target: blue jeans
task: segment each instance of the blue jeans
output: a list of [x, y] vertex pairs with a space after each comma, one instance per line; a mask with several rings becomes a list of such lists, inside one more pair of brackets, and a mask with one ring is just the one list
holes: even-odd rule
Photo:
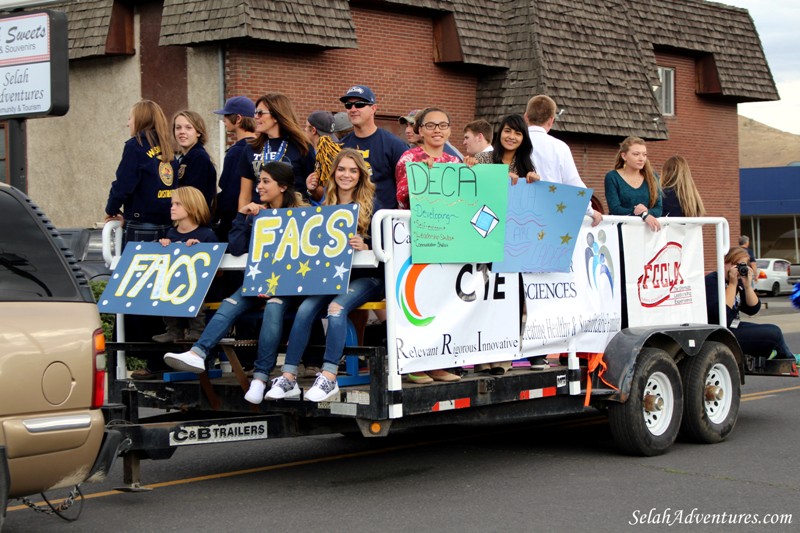
[[245, 313], [261, 304], [265, 303], [262, 322], [257, 347], [257, 355], [253, 377], [266, 382], [272, 369], [276, 366], [277, 350], [282, 335], [283, 319], [287, 308], [295, 304], [297, 299], [293, 297], [274, 297], [266, 299], [241, 295], [241, 290], [237, 290], [234, 294], [224, 300], [215, 314], [206, 326], [200, 338], [192, 347], [192, 351], [205, 359], [211, 351], [228, 332], [231, 326]]
[[133, 221], [125, 219], [123, 239], [123, 246], [128, 242], [153, 242], [165, 237], [167, 232], [172, 226]]
[[339, 295], [320, 295], [306, 297], [299, 306], [290, 334], [283, 372], [297, 375], [298, 367], [308, 342], [313, 321], [319, 317], [329, 304], [336, 303], [343, 308], [337, 313], [327, 313], [328, 324], [326, 338], [326, 346], [322, 369], [336, 376], [345, 345], [349, 313], [369, 301], [379, 300], [383, 298], [383, 280], [376, 278], [359, 278], [350, 282], [347, 293]]

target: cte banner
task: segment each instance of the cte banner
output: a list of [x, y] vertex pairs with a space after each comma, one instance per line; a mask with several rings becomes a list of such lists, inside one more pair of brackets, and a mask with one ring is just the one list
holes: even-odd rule
[[540, 181], [529, 184], [521, 178], [517, 184], [508, 186], [508, 206], [505, 235], [504, 260], [493, 263], [492, 272], [569, 272], [574, 249], [581, 244], [577, 238], [592, 194], [592, 189]]
[[566, 273], [532, 274], [522, 274], [523, 291], [527, 313], [522, 342], [523, 353], [528, 356], [565, 352], [571, 348], [579, 352], [603, 352], [613, 336], [621, 330], [621, 278], [620, 247], [616, 225], [604, 222], [593, 228], [587, 220], [577, 235], [577, 244], [571, 257], [571, 271]]
[[511, 360], [519, 357], [520, 323], [518, 274], [500, 274], [490, 272], [486, 264], [412, 264], [410, 230], [406, 222], [393, 220], [392, 233], [395, 286], [386, 288], [388, 304], [394, 306], [396, 318], [395, 342], [400, 373], [416, 372], [485, 362]]
[[157, 242], [128, 242], [112, 275], [98, 302], [99, 312], [161, 316], [194, 317], [198, 314], [226, 248], [226, 243], [200, 243], [188, 246], [184, 243], [173, 243], [165, 247]]
[[705, 296], [704, 263], [702, 227], [671, 224], [664, 226], [660, 232], [654, 232], [644, 225], [623, 225], [622, 232], [626, 252], [625, 257], [626, 286], [628, 321], [630, 327], [664, 324], [707, 323]]
[[280, 209], [262, 209], [253, 220], [253, 227], [242, 292], [244, 296], [265, 295], [277, 296], [296, 295], [342, 294], [348, 289], [354, 249], [349, 245], [349, 239], [355, 235], [358, 217], [358, 205], [352, 205], [314, 206]]
[[454, 263], [477, 262], [485, 263], [503, 260], [507, 203], [508, 165], [476, 165], [471, 167], [461, 164], [435, 164], [431, 169], [424, 163], [406, 163], [411, 210], [412, 256], [413, 263]]

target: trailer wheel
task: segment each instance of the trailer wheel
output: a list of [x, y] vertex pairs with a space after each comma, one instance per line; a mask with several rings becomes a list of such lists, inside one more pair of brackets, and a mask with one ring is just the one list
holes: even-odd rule
[[683, 381], [685, 409], [681, 427], [681, 433], [691, 440], [702, 443], [715, 443], [724, 440], [732, 431], [737, 419], [740, 402], [740, 380], [738, 368], [733, 354], [726, 345], [716, 342], [708, 342], [703, 346], [698, 354], [693, 357], [688, 357], [681, 361], [679, 367]]
[[629, 398], [625, 403], [609, 403], [609, 418], [611, 431], [616, 443], [623, 452], [634, 455], [654, 456], [666, 452], [674, 442], [680, 428], [683, 406], [683, 396], [680, 373], [674, 361], [665, 351], [654, 348], [644, 348], [640, 353], [634, 373]]

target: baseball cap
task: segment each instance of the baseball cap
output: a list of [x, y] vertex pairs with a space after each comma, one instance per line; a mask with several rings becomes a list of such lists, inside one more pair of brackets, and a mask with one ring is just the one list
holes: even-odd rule
[[405, 125], [415, 125], [415, 116], [422, 110], [418, 109], [410, 111], [406, 116], [401, 116], [398, 120], [400, 124]]
[[345, 130], [347, 130], [353, 127], [348, 115], [346, 112], [337, 112], [334, 116], [334, 133], [339, 133]]
[[245, 96], [236, 96], [228, 99], [222, 109], [213, 111], [214, 114], [227, 115], [237, 114], [246, 117], [254, 117], [255, 113], [255, 106], [254, 102]]
[[347, 90], [346, 94], [340, 98], [340, 102], [346, 102], [350, 98], [358, 98], [363, 100], [371, 104], [375, 104], [376, 102], [375, 96], [372, 90], [368, 87], [364, 85], [356, 85], [351, 87]]
[[327, 111], [314, 111], [308, 116], [307, 120], [310, 125], [317, 129], [317, 132], [329, 134], [334, 132], [334, 118], [333, 114]]

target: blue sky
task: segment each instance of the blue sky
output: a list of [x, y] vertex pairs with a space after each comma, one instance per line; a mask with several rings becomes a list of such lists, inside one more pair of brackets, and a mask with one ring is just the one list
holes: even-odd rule
[[739, 104], [738, 109], [740, 114], [776, 128], [800, 135], [800, 52], [800, 39], [797, 34], [800, 30], [800, 3], [795, 0], [721, 0], [722, 3], [747, 9], [753, 19], [781, 98], [779, 102], [763, 102], [744, 104]]

